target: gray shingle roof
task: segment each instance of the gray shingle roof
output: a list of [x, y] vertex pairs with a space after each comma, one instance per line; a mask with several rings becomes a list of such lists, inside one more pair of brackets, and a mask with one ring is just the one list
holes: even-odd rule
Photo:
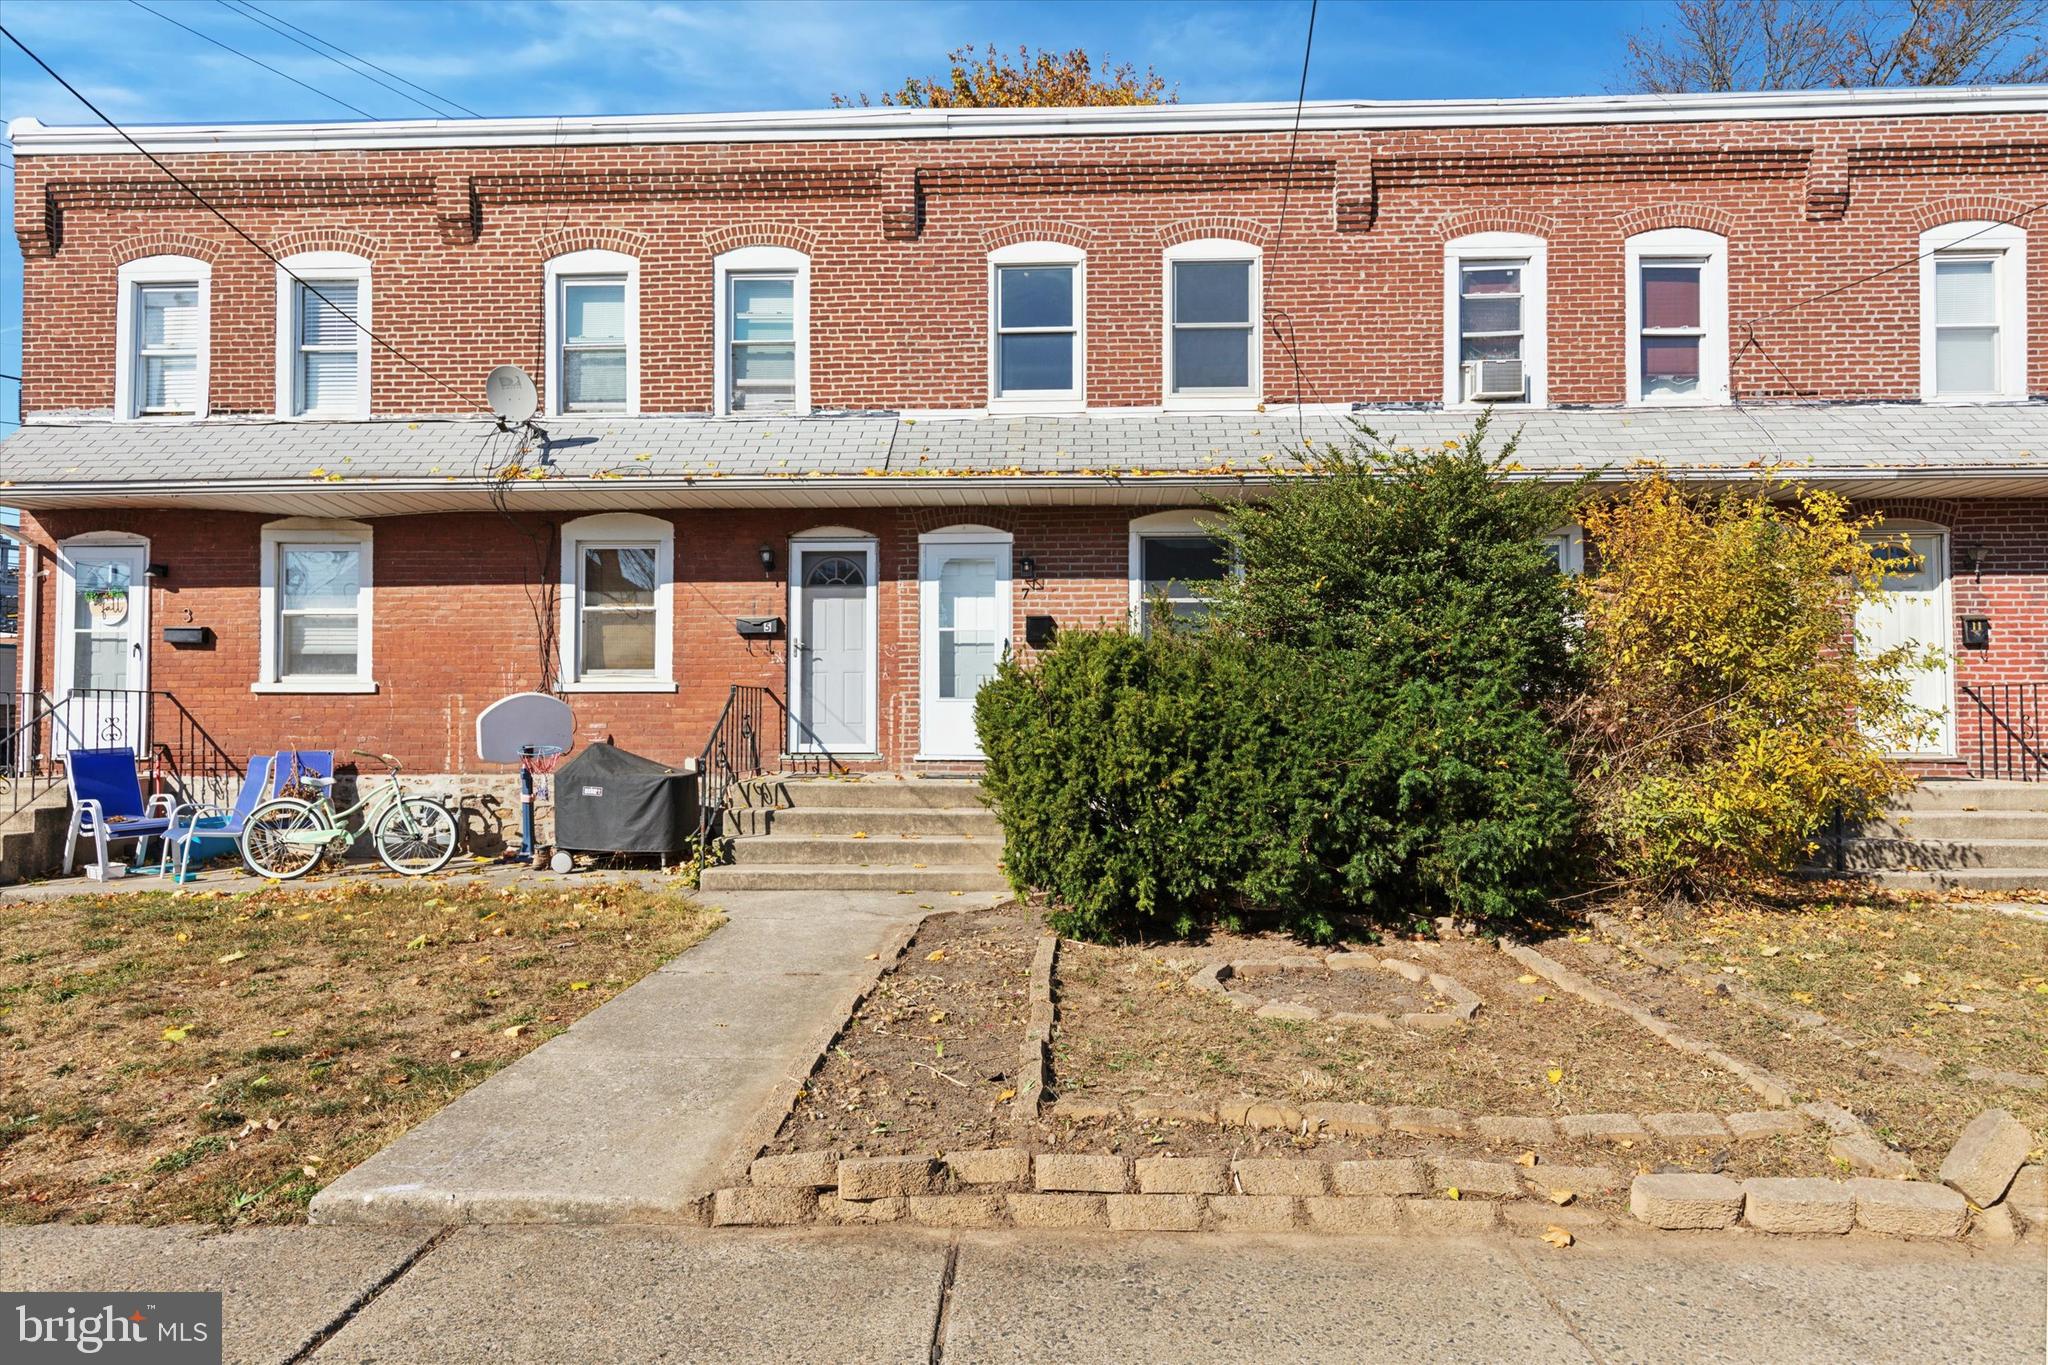
[[[1009, 476], [1258, 475], [1265, 462], [1290, 459], [1304, 434], [1311, 443], [1342, 440], [1355, 419], [1402, 443], [1422, 446], [1457, 438], [1471, 428], [1472, 413], [1421, 410], [1317, 411], [1215, 415], [911, 418], [865, 414], [758, 420], [687, 417], [555, 418], [544, 421], [547, 479], [564, 481]], [[1680, 470], [1733, 471], [1778, 464], [1819, 474], [1875, 471], [2048, 472], [2048, 402], [1987, 406], [1897, 404], [1756, 406], [1684, 409], [1557, 409], [1497, 415], [1496, 439], [1520, 432], [1519, 462], [1534, 474], [1616, 469], [1647, 460]], [[127, 485], [360, 484], [380, 482], [474, 484], [504, 466], [541, 467], [543, 448], [477, 419], [422, 419], [335, 423], [262, 421], [30, 423], [0, 445], [0, 502], [32, 503], [37, 492]]]

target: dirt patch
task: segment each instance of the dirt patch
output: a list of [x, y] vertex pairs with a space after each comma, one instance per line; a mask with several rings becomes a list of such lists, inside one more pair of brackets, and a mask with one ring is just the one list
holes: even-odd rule
[[1229, 988], [1269, 1002], [1304, 1005], [1326, 1015], [1341, 1013], [1378, 1013], [1395, 1016], [1405, 1013], [1450, 1012], [1452, 1003], [1428, 989], [1377, 967], [1369, 969], [1335, 972], [1327, 970], [1294, 970], [1233, 975], [1229, 980]]
[[324, 1185], [460, 1094], [708, 934], [721, 920], [670, 890], [611, 882], [556, 889], [354, 880], [316, 888], [119, 894], [0, 904], [0, 1049], [7, 1059], [0, 1094], [0, 1221], [284, 1223], [302, 1220], [306, 1203]]
[[2013, 1089], [1965, 1079], [1960, 1066], [1949, 1062], [1933, 1076], [1916, 1075], [1769, 1016], [1711, 987], [1596, 943], [1561, 938], [1537, 945], [1546, 955], [1630, 997], [1688, 1033], [1775, 1072], [1805, 1093], [1833, 1100], [1865, 1120], [1884, 1140], [1909, 1154], [1925, 1172], [1934, 1171], [1959, 1132], [1980, 1110], [1994, 1105], [2008, 1109], [2038, 1135], [2048, 1134], [2048, 1092]]
[[895, 1154], [1001, 1146], [1019, 1087], [1016, 1071], [1029, 1013], [1028, 986], [1031, 958], [1041, 930], [1039, 916], [1015, 906], [988, 912], [940, 913], [927, 919], [895, 968], [884, 975], [835, 1042], [769, 1147], [770, 1152], [833, 1149], [850, 1154]]
[[1630, 1022], [1563, 995], [1544, 983], [1520, 983], [1519, 966], [1481, 942], [1399, 943], [1385, 950], [1456, 978], [1486, 1001], [1475, 1021], [1456, 1029], [1421, 1031], [1253, 1018], [1217, 997], [1185, 991], [1185, 980], [1199, 965], [1221, 959], [1278, 956], [1301, 948], [1287, 939], [1263, 937], [1213, 940], [1195, 953], [1184, 947], [1116, 947], [1063, 943], [1058, 974], [1059, 1018], [1054, 1040], [1055, 1089], [1063, 1097], [1117, 1102], [1136, 1097], [1226, 1100], [1237, 1096], [1448, 1107], [1472, 1114], [1536, 1116], [1606, 1112], [1729, 1111], [1760, 1107], [1760, 1101], [1729, 1074], [1672, 1050]]

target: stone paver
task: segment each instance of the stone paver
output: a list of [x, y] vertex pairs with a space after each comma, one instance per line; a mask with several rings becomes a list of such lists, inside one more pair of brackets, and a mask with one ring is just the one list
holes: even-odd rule
[[1776, 1137], [1797, 1135], [1807, 1127], [1807, 1118], [1796, 1110], [1766, 1110], [1733, 1113], [1726, 1116], [1725, 1125], [1736, 1142], [1744, 1142], [1764, 1140]]
[[1473, 1119], [1473, 1128], [1476, 1136], [1488, 1142], [1509, 1143], [1532, 1147], [1546, 1145], [1557, 1140], [1557, 1127], [1551, 1120], [1537, 1117], [1487, 1116]]
[[1939, 1179], [1983, 1208], [2000, 1200], [2027, 1157], [2032, 1141], [2029, 1130], [2004, 1109], [1987, 1109], [1967, 1125], [1940, 1166]]
[[1385, 1131], [1385, 1117], [1381, 1110], [1364, 1104], [1341, 1102], [1321, 1102], [1306, 1105], [1303, 1111], [1306, 1118], [1329, 1134], [1345, 1137], [1375, 1137]]
[[1652, 1114], [1643, 1117], [1643, 1124], [1660, 1137], [1706, 1141], [1726, 1141], [1730, 1136], [1730, 1129], [1719, 1117], [1710, 1113], [1685, 1112]]
[[1559, 1127], [1566, 1137], [1599, 1140], [1618, 1141], [1622, 1140], [1647, 1141], [1652, 1135], [1633, 1114], [1564, 1115], [1558, 1121]]
[[1144, 1193], [1222, 1194], [1228, 1189], [1228, 1163], [1222, 1158], [1188, 1157], [1140, 1158], [1134, 1163], [1138, 1190]]
[[781, 1226], [801, 1224], [809, 1221], [814, 1211], [817, 1197], [813, 1190], [805, 1188], [742, 1186], [715, 1191], [711, 1220], [715, 1226]]
[[1540, 1164], [1522, 1171], [1524, 1182], [1531, 1191], [1546, 1196], [1552, 1191], [1561, 1189], [1580, 1194], [1609, 1192], [1621, 1188], [1624, 1181], [1614, 1168], [1603, 1166], [1572, 1166]]
[[868, 1200], [892, 1196], [929, 1195], [941, 1186], [937, 1164], [932, 1158], [920, 1156], [849, 1158], [841, 1160], [838, 1166], [837, 1183], [839, 1197], [849, 1200]]
[[1355, 1160], [1334, 1162], [1331, 1172], [1332, 1186], [1338, 1195], [1377, 1196], [1423, 1195], [1430, 1191], [1429, 1176], [1421, 1160], [1396, 1158], [1392, 1159]]
[[1831, 1137], [1827, 1146], [1828, 1153], [1846, 1163], [1857, 1174], [1889, 1179], [1913, 1179], [1919, 1173], [1910, 1158], [1864, 1132]]
[[1232, 1176], [1239, 1190], [1247, 1195], [1317, 1196], [1325, 1193], [1326, 1169], [1323, 1162], [1282, 1158], [1237, 1159], [1232, 1164]]
[[1018, 1228], [1053, 1229], [1103, 1228], [1107, 1226], [1105, 1196], [1092, 1194], [1013, 1193], [1007, 1198], [1012, 1220]]
[[946, 1166], [957, 1179], [966, 1184], [1015, 1184], [1028, 1182], [1031, 1172], [1031, 1156], [1022, 1148], [1004, 1148], [946, 1153], [943, 1158]]
[[1425, 1137], [1464, 1137], [1469, 1130], [1465, 1114], [1455, 1110], [1417, 1106], [1394, 1106], [1385, 1110], [1385, 1120], [1388, 1128], [1395, 1132]]
[[1396, 1231], [1402, 1224], [1401, 1208], [1406, 1199], [1382, 1196], [1339, 1197], [1310, 1198], [1304, 1201], [1304, 1213], [1309, 1226], [1325, 1233], [1383, 1235]]
[[750, 1181], [755, 1185], [821, 1188], [836, 1185], [839, 1155], [829, 1150], [763, 1157], [753, 1160], [750, 1169]]
[[1439, 1193], [1452, 1188], [1458, 1189], [1462, 1195], [1481, 1194], [1512, 1198], [1521, 1194], [1523, 1169], [1510, 1163], [1457, 1159], [1436, 1159], [1429, 1163], [1435, 1191]]
[[[699, 897], [729, 920], [697, 945], [438, 1112], [328, 1186], [312, 1202], [312, 1218], [326, 1224], [659, 1220], [686, 1217], [695, 1200], [740, 1174], [725, 1169], [738, 1150], [773, 1133], [756, 1131], [839, 1027], [855, 994], [888, 965], [884, 960], [923, 913], [913, 898], [852, 892], [733, 892]], [[955, 909], [993, 904], [996, 894], [978, 893], [948, 902]]]
[[989, 1228], [1002, 1226], [1005, 1201], [1002, 1195], [939, 1195], [909, 1197], [907, 1210], [910, 1221], [922, 1226], [946, 1228]]
[[2038, 1165], [2025, 1166], [2014, 1178], [2004, 1199], [2030, 1229], [2048, 1226], [2048, 1166]]
[[1110, 1194], [1106, 1198], [1110, 1228], [1121, 1231], [1193, 1231], [1201, 1227], [1203, 1200], [1201, 1196], [1183, 1195]]
[[1127, 1189], [1128, 1180], [1126, 1159], [1119, 1156], [1061, 1153], [1041, 1153], [1034, 1159], [1034, 1182], [1037, 1190], [1047, 1192], [1117, 1193]]
[[1750, 1178], [1743, 1183], [1743, 1222], [1763, 1232], [1819, 1234], [1847, 1233], [1856, 1222], [1856, 1194], [1845, 1183], [1815, 1178]]
[[1705, 1229], [1726, 1227], [1734, 1223], [1742, 1210], [1743, 1187], [1723, 1176], [1703, 1174], [1655, 1174], [1638, 1176], [1631, 1185], [1630, 1212], [1640, 1221], [1665, 1229]]
[[1968, 1219], [1968, 1204], [1961, 1194], [1935, 1183], [1860, 1177], [1847, 1182], [1856, 1202], [1856, 1222], [1866, 1230], [1890, 1235], [1949, 1238], [1961, 1236]]
[[1208, 1201], [1218, 1231], [1261, 1232], [1288, 1231], [1295, 1225], [1296, 1199], [1283, 1195], [1219, 1195]]

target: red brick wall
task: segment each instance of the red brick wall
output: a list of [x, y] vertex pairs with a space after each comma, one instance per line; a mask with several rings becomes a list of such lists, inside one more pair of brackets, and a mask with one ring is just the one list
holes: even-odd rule
[[[263, 516], [221, 513], [71, 512], [30, 517], [24, 529], [48, 552], [58, 539], [90, 531], [123, 531], [149, 537], [151, 559], [169, 566], [169, 579], [151, 588], [150, 685], [173, 693], [232, 756], [289, 747], [392, 751], [414, 772], [475, 771], [474, 720], [478, 711], [507, 693], [545, 687], [533, 614], [541, 596], [532, 531], [547, 534], [544, 518], [526, 518], [518, 532], [493, 513], [374, 520], [374, 696], [252, 693], [259, 671], [259, 545]], [[879, 744], [888, 764], [905, 765], [918, 748], [918, 534], [970, 520], [1014, 534], [1014, 559], [1034, 558], [1040, 580], [1013, 584], [1013, 635], [1022, 650], [1025, 614], [1053, 614], [1063, 626], [1102, 625], [1125, 617], [1128, 517], [1114, 511], [988, 510], [971, 518], [952, 513], [827, 509], [816, 512], [676, 512], [675, 694], [573, 694], [580, 743], [609, 736], [628, 748], [671, 762], [697, 754], [733, 684], [763, 684], [787, 698], [787, 642], [740, 639], [732, 618], [743, 615], [790, 615], [786, 579], [790, 535], [827, 525], [852, 528], [878, 540]], [[52, 686], [56, 585], [47, 553], [40, 600], [42, 688]], [[211, 649], [172, 649], [160, 640], [163, 626], [187, 623], [212, 627], [217, 641]], [[774, 548], [776, 572], [763, 573], [758, 548]]]
[[[609, 245], [641, 259], [643, 411], [703, 411], [712, 404], [712, 256], [736, 245], [779, 241], [812, 253], [813, 399], [822, 407], [974, 407], [986, 401], [986, 254], [993, 245], [1042, 236], [1088, 249], [1088, 399], [1094, 406], [1149, 405], [1160, 400], [1161, 249], [1191, 236], [1235, 235], [1272, 245], [1279, 230], [1285, 133], [1232, 135], [177, 155], [171, 160], [276, 251], [345, 247], [373, 259], [376, 330], [458, 390], [478, 394], [490, 367], [512, 361], [542, 371], [542, 260], [563, 250]], [[1282, 244], [1268, 255], [1266, 309], [1293, 325], [1292, 356], [1267, 335], [1265, 374], [1271, 400], [1293, 398], [1295, 357], [1310, 401], [1409, 401], [1441, 398], [1441, 242], [1486, 228], [1529, 230], [1549, 239], [1551, 401], [1612, 404], [1624, 397], [1623, 238], [1636, 230], [1697, 225], [1729, 235], [1733, 350], [1743, 350], [1744, 321], [1912, 258], [1921, 229], [1957, 217], [2010, 217], [2048, 198], [2048, 117], [2007, 115], [1304, 134]], [[122, 260], [173, 250], [213, 260], [212, 408], [226, 414], [272, 410], [274, 269], [135, 157], [18, 157], [15, 221], [25, 252], [25, 410], [108, 409], [113, 396], [115, 269]], [[1738, 394], [1900, 399], [1918, 394], [1917, 269], [1907, 267], [1765, 323], [1732, 369]], [[446, 391], [380, 351], [374, 359], [374, 408], [399, 415], [459, 409]], [[2048, 387], [2048, 214], [2030, 219], [2031, 390]]]

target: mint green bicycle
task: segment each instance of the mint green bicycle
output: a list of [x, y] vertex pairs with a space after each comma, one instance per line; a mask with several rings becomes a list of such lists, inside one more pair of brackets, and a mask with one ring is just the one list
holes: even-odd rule
[[258, 805], [248, 816], [238, 843], [244, 863], [256, 875], [279, 880], [297, 879], [313, 869], [326, 855], [341, 857], [366, 826], [371, 831], [373, 847], [384, 865], [405, 876], [419, 876], [437, 871], [448, 863], [456, 850], [458, 827], [454, 814], [438, 800], [407, 794], [399, 781], [400, 765], [392, 755], [354, 751], [357, 756], [383, 763], [389, 769], [387, 784], [363, 783], [371, 789], [358, 803], [337, 811], [330, 798], [334, 779], [309, 775], [303, 779], [319, 788], [312, 800], [280, 796]]

